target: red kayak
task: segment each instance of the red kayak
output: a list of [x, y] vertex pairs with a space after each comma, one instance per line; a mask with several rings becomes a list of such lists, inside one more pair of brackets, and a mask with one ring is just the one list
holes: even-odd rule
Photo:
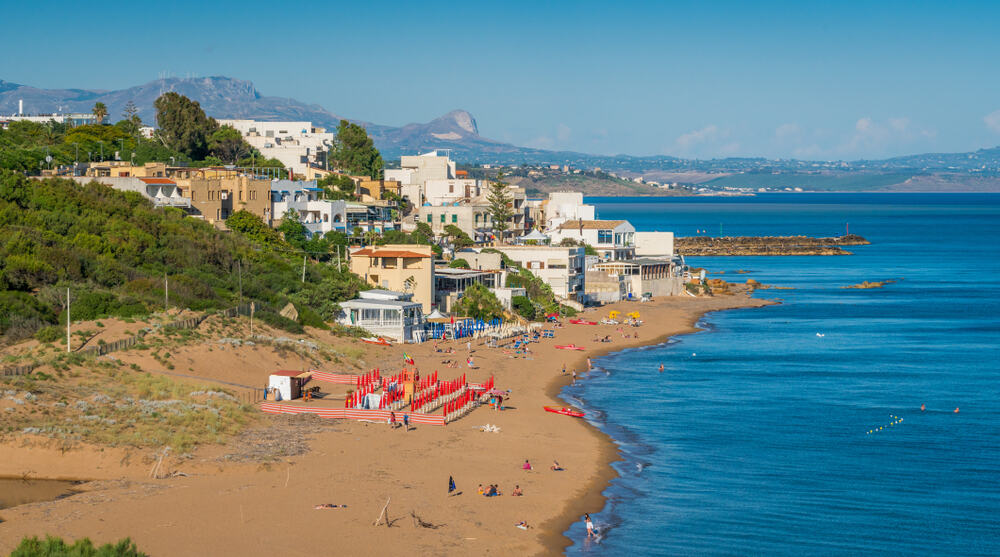
[[581, 351], [586, 349], [585, 348], [580, 346], [576, 346], [575, 344], [572, 344], [568, 345], [556, 345], [555, 348], [558, 349], [573, 350], [577, 350]]
[[360, 339], [365, 343], [383, 346], [391, 346], [391, 344], [382, 337], [378, 337], [377, 339], [372, 339], [366, 338]]
[[571, 319], [568, 321], [572, 324], [597, 325], [599, 323], [596, 323], [598, 322], [581, 319]]
[[548, 412], [560, 414], [573, 417], [582, 418], [584, 415], [584, 413], [579, 411], [575, 411], [565, 407], [561, 407], [545, 406], [544, 409]]

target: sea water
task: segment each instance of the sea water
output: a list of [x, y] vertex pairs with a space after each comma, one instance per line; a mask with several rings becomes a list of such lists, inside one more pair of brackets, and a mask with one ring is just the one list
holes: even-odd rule
[[[726, 273], [712, 276], [742, 283], [749, 278], [795, 290], [759, 290], [754, 296], [781, 300], [781, 305], [713, 313], [702, 319], [703, 332], [677, 337], [667, 344], [619, 352], [597, 360], [590, 376], [562, 392], [565, 399], [585, 407], [593, 421], [617, 441], [623, 460], [614, 465], [620, 476], [604, 491], [610, 503], [593, 517], [601, 532], [600, 542], [588, 541], [582, 521], [571, 527], [569, 555], [818, 555], [897, 554], [1000, 555], [1000, 215], [1000, 196], [984, 194], [774, 194], [743, 198], [593, 199], [601, 219], [628, 219], [640, 230], [672, 230], [678, 235], [838, 235], [848, 229], [869, 239], [873, 245], [847, 248], [855, 255], [822, 257], [688, 257], [688, 264]], [[848, 284], [896, 279], [882, 289], [844, 289]]]

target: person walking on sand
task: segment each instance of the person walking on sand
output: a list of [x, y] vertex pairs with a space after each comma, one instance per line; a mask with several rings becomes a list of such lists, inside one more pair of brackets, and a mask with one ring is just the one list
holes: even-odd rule
[[592, 363], [590, 358], [588, 356], [587, 361], [587, 370], [590, 371], [592, 370]]
[[409, 419], [408, 414], [404, 414], [403, 419], [404, 431], [408, 432], [409, 428]]
[[467, 341], [466, 346], [467, 344], [467, 352], [471, 353], [471, 341]]
[[587, 531], [587, 537], [590, 538], [596, 537], [596, 534], [593, 523], [589, 514], [590, 513], [585, 513], [584, 517]]

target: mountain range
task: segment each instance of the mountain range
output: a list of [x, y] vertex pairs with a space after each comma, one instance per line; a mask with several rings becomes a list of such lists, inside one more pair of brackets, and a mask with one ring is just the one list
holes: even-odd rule
[[45, 89], [0, 80], [0, 115], [17, 113], [19, 101], [23, 101], [25, 113], [89, 112], [97, 101], [106, 104], [111, 120], [118, 120], [129, 100], [135, 104], [144, 123], [155, 123], [154, 100], [164, 92], [175, 91], [199, 102], [207, 114], [216, 118], [309, 121], [332, 132], [343, 118], [365, 126], [387, 162], [406, 154], [416, 154], [435, 149], [449, 149], [455, 161], [507, 164], [538, 163], [568, 165], [585, 169], [598, 167], [627, 178], [642, 176], [651, 180], [722, 187], [802, 186], [806, 189], [928, 189], [1000, 191], [1000, 147], [967, 153], [921, 154], [874, 161], [813, 161], [755, 158], [735, 158], [700, 160], [663, 156], [598, 155], [561, 151], [549, 151], [518, 146], [480, 136], [475, 117], [465, 110], [454, 110], [426, 123], [414, 123], [397, 127], [362, 121], [332, 112], [324, 107], [284, 97], [264, 96], [251, 82], [222, 76], [160, 79], [121, 90]]
[[13, 114], [18, 111], [19, 101], [23, 101], [24, 113], [43, 114], [58, 112], [90, 112], [96, 102], [105, 103], [112, 121], [119, 119], [129, 101], [134, 102], [144, 123], [155, 123], [154, 100], [165, 92], [174, 91], [199, 102], [208, 115], [217, 118], [271, 120], [309, 121], [332, 132], [343, 118], [365, 126], [386, 159], [436, 149], [451, 149], [454, 157], [460, 160], [475, 160], [500, 156], [513, 159], [525, 156], [538, 156], [545, 152], [534, 149], [526, 149], [480, 136], [474, 116], [463, 110], [455, 110], [426, 123], [412, 123], [398, 128], [344, 117], [316, 104], [308, 104], [295, 99], [262, 95], [251, 82], [222, 76], [197, 78], [166, 78], [121, 90], [44, 89], [0, 80], [0, 114]]

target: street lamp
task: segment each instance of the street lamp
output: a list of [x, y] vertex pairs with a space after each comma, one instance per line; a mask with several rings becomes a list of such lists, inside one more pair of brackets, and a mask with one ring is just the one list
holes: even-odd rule
[[121, 147], [120, 152], [117, 158], [120, 160], [124, 152], [124, 138], [120, 138], [119, 140]]
[[75, 161], [74, 161], [77, 165], [79, 162], [79, 153], [78, 142], [73, 142], [73, 144], [75, 148]]

